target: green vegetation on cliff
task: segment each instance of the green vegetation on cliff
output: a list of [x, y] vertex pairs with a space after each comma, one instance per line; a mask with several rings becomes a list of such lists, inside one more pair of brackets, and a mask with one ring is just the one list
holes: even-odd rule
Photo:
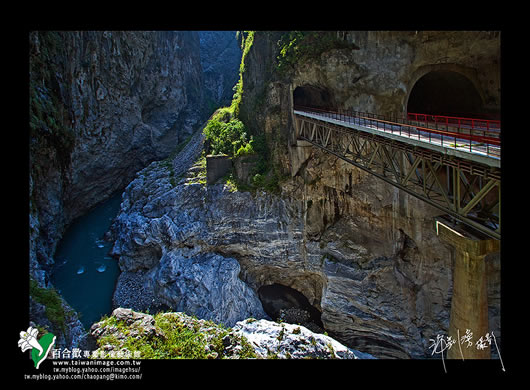
[[289, 31], [282, 35], [278, 43], [279, 53], [277, 57], [278, 64], [277, 69], [282, 75], [294, 69], [295, 66], [308, 60], [312, 60], [316, 58], [325, 51], [332, 49], [344, 49], [355, 50], [359, 49], [356, 45], [345, 40], [336, 31]]
[[236, 117], [239, 115], [239, 104], [240, 104], [243, 92], [243, 78], [242, 76], [245, 71], [245, 62], [249, 51], [253, 44], [254, 40], [254, 31], [240, 31], [237, 36], [240, 41], [241, 41], [242, 55], [239, 72], [239, 80], [234, 87], [235, 92], [233, 98], [230, 108]]
[[30, 279], [30, 287], [29, 294], [32, 299], [38, 303], [44, 305], [46, 316], [50, 321], [54, 325], [64, 333], [65, 329], [66, 317], [69, 313], [65, 310], [61, 299], [57, 291], [54, 289], [41, 288], [35, 280]]
[[121, 308], [115, 310], [112, 316], [104, 318], [92, 327], [92, 334], [96, 336], [98, 346], [104, 351], [103, 358], [116, 357], [115, 352], [127, 350], [132, 356], [139, 355], [141, 359], [213, 359], [234, 358], [243, 359], [256, 357], [254, 350], [244, 337], [234, 334], [230, 329], [206, 320], [201, 320], [183, 313], [170, 312], [157, 314], [153, 316]]
[[207, 152], [215, 154], [225, 154], [233, 158], [255, 155], [255, 159], [248, 180], [242, 182], [232, 174], [227, 178], [232, 185], [239, 190], [248, 191], [264, 190], [276, 193], [279, 189], [279, 184], [281, 177], [279, 170], [274, 167], [271, 161], [270, 149], [264, 133], [252, 134], [250, 129], [239, 115], [239, 107], [244, 94], [244, 75], [246, 67], [247, 56], [254, 42], [255, 31], [243, 31], [238, 33], [242, 51], [239, 82], [234, 86], [234, 93], [231, 105], [220, 109], [212, 116], [204, 130], [205, 138], [207, 142]]
[[210, 147], [210, 151], [214, 154], [226, 154], [232, 157], [237, 156], [241, 148], [241, 153], [252, 153], [252, 138], [247, 136], [247, 132], [244, 123], [239, 120], [239, 107], [243, 92], [243, 79], [242, 75], [245, 70], [245, 60], [250, 49], [253, 43], [254, 31], [241, 31], [237, 36], [241, 43], [242, 52], [242, 56], [239, 73], [239, 80], [234, 87], [234, 94], [230, 107], [225, 107], [218, 110], [212, 116], [204, 130], [205, 137]]
[[205, 128], [204, 133], [212, 154], [225, 154], [233, 157], [239, 154], [239, 150], [252, 150], [251, 141], [247, 135], [245, 125], [238, 118], [232, 118], [230, 110], [225, 108], [220, 110], [212, 116]]

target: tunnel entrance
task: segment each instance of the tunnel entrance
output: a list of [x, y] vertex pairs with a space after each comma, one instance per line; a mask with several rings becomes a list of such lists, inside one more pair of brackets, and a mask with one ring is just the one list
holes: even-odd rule
[[301, 292], [289, 287], [277, 283], [263, 286], [258, 289], [258, 294], [263, 306], [264, 310], [274, 321], [281, 320], [288, 323], [299, 324], [309, 329], [314, 332], [323, 333], [324, 329], [321, 319], [321, 312], [309, 303], [308, 299]]
[[462, 74], [454, 71], [431, 71], [419, 79], [415, 84], [410, 93], [407, 106], [407, 113], [415, 113], [450, 116], [461, 117], [483, 117], [486, 113], [483, 106], [482, 98], [471, 80]]
[[299, 86], [293, 91], [293, 100], [294, 106], [301, 106], [319, 108], [325, 109], [326, 108], [332, 108], [336, 106], [332, 94], [325, 88], [309, 85], [305, 85]]

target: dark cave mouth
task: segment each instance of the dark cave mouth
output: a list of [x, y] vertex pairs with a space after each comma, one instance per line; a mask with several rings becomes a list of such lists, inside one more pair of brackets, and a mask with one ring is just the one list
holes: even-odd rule
[[302, 86], [298, 86], [293, 92], [293, 100], [294, 106], [308, 107], [326, 109], [333, 108], [337, 106], [332, 92], [326, 88], [318, 86], [312, 85], [304, 85]]
[[466, 76], [454, 71], [431, 71], [420, 78], [414, 85], [410, 93], [407, 106], [407, 112], [414, 113], [463, 117], [494, 119], [499, 119], [499, 111], [488, 109], [484, 106], [480, 93], [471, 80]]
[[290, 287], [281, 284], [273, 283], [275, 284], [265, 285], [258, 289], [258, 295], [263, 307], [264, 311], [275, 321], [281, 320], [288, 323], [300, 324], [315, 332], [320, 333], [324, 333], [324, 327], [321, 318], [321, 312], [309, 303], [308, 299], [300, 292]]

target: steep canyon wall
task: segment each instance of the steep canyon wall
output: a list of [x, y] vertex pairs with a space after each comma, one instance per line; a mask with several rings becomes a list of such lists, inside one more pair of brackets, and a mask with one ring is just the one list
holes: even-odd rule
[[[428, 74], [456, 74], [464, 76], [480, 98], [480, 105], [474, 108], [486, 115], [500, 112], [500, 41], [498, 32], [370, 32], [336, 31], [336, 44], [291, 62], [288, 71], [278, 72], [280, 33], [257, 32], [247, 58], [243, 79], [244, 91], [240, 110], [242, 118], [254, 132], [266, 134], [276, 168], [291, 176], [282, 186], [282, 195], [301, 205], [303, 221], [301, 257], [313, 252], [321, 256], [323, 265], [319, 279], [320, 289], [317, 294], [306, 292], [310, 298], [317, 295], [325, 328], [347, 344], [378, 356], [420, 357], [427, 355], [430, 336], [447, 331], [452, 291], [452, 249], [442, 244], [436, 235], [433, 220], [439, 211], [339, 159], [314, 148], [297, 146], [293, 139], [293, 120], [290, 113], [293, 104], [324, 106], [399, 116], [406, 115], [410, 95], [419, 79]], [[487, 258], [489, 283], [488, 289], [490, 328], [500, 333], [499, 278], [500, 256], [494, 253]], [[430, 96], [440, 95], [439, 84], [433, 83]], [[443, 102], [434, 98], [430, 104], [442, 106]], [[284, 277], [275, 278], [270, 274], [273, 282]]]
[[[70, 222], [129, 183], [137, 172], [153, 161], [164, 159], [190, 138], [211, 112], [231, 90], [230, 84], [236, 78], [241, 54], [233, 32], [227, 31], [201, 35], [196, 31], [34, 31], [29, 33], [29, 160], [29, 223], [30, 227], [29, 248], [30, 275], [40, 289], [50, 287], [48, 274], [54, 262], [53, 257], [56, 245]], [[30, 297], [30, 317], [42, 325], [49, 323], [43, 307]], [[66, 329], [71, 341], [82, 336], [79, 322], [72, 317]], [[225, 54], [220, 61], [217, 56], [222, 49]], [[61, 335], [59, 344], [65, 342]]]
[[[30, 154], [30, 220], [33, 231], [31, 253], [32, 271], [52, 263], [51, 256], [64, 228], [70, 221], [127, 184], [136, 172], [152, 161], [166, 157], [178, 143], [191, 133], [201, 119], [200, 112], [202, 76], [197, 32], [99, 32], [31, 32], [30, 37], [30, 118], [31, 133]], [[34, 277], [42, 280], [42, 273], [33, 273]]]
[[[265, 317], [256, 292], [263, 286], [279, 284], [296, 289], [320, 312], [324, 329], [344, 344], [379, 357], [427, 357], [430, 337], [447, 331], [452, 291], [453, 250], [439, 241], [432, 221], [439, 211], [360, 170], [315, 148], [295, 146], [291, 111], [293, 104], [324, 105], [394, 115], [406, 115], [411, 94], [418, 81], [428, 74], [435, 74], [432, 89], [449, 73], [465, 77], [481, 100], [477, 108], [487, 115], [500, 111], [499, 34], [486, 32], [372, 32], [336, 31], [326, 48], [292, 60], [286, 68], [279, 70], [279, 45], [283, 32], [257, 32], [245, 58], [239, 116], [252, 135], [265, 135], [270, 152], [270, 163], [281, 175], [280, 194], [239, 192], [221, 184], [206, 186], [181, 179], [172, 184], [168, 165], [154, 162], [134, 176], [134, 169], [120, 165], [122, 160], [139, 161], [135, 168], [166, 156], [177, 142], [189, 134], [200, 118], [193, 108], [200, 98], [192, 92], [201, 84], [200, 65], [194, 49], [200, 43], [195, 33], [113, 33], [112, 39], [102, 33], [32, 34], [31, 59], [36, 66], [49, 57], [56, 67], [53, 72], [34, 72], [30, 92], [43, 111], [51, 111], [46, 102], [51, 99], [56, 107], [51, 116], [66, 123], [61, 128], [35, 111], [34, 142], [42, 147], [32, 149], [31, 195], [32, 251], [35, 278], [51, 253], [64, 225], [112, 189], [111, 182], [128, 183], [120, 213], [113, 226], [114, 243], [113, 254], [119, 259], [122, 276], [114, 299], [126, 296], [142, 310], [152, 303], [185, 310], [229, 325], [248, 316]], [[490, 329], [499, 330], [499, 255], [488, 256]], [[224, 89], [222, 79], [210, 84], [209, 97]], [[41, 41], [49, 39], [51, 48], [64, 57], [44, 52]], [[96, 70], [108, 67], [110, 80], [101, 81]], [[76, 56], [75, 66], [65, 60], [67, 51]], [[152, 301], [140, 303], [142, 295]], [[442, 98], [431, 105], [444, 105]]]
[[[443, 66], [453, 69], [474, 68], [475, 80], [489, 80], [480, 87], [484, 110], [498, 110], [498, 80], [492, 60], [498, 53], [498, 36], [487, 33], [460, 36], [456, 33], [390, 33], [339, 32], [340, 44], [325, 46], [322, 52], [303, 57], [286, 71], [278, 70], [280, 32], [257, 32], [245, 58], [239, 116], [253, 136], [266, 135], [273, 171], [281, 173], [280, 194], [237, 192], [222, 184], [207, 186], [181, 179], [174, 188], [169, 184], [167, 168], [154, 163], [139, 174], [126, 190], [121, 212], [114, 226], [116, 240], [113, 252], [120, 260], [123, 279], [134, 280], [135, 290], [120, 282], [115, 296], [149, 296], [153, 302], [187, 310], [222, 322], [233, 323], [240, 316], [263, 316], [255, 293], [262, 287], [277, 284], [292, 288], [302, 293], [313, 307], [320, 311], [324, 329], [346, 345], [381, 357], [420, 358], [429, 356], [429, 339], [448, 330], [451, 300], [453, 251], [438, 240], [433, 220], [439, 211], [362, 171], [317, 149], [297, 146], [293, 139], [292, 105], [302, 102], [383, 113], [404, 113], [414, 78], [428, 68], [437, 69], [441, 47], [450, 55]], [[499, 332], [499, 255], [487, 257], [489, 273], [490, 328]], [[213, 264], [232, 264], [235, 259], [239, 267], [221, 271], [225, 286], [220, 289], [217, 278], [210, 277]], [[206, 293], [200, 296], [194, 293], [196, 288]], [[470, 52], [476, 62], [468, 63]], [[239, 308], [227, 303], [238, 302]]]

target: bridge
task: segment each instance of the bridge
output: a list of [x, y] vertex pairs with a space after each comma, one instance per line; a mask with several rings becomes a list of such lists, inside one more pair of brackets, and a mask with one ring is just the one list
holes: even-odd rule
[[500, 121], [492, 120], [409, 113], [406, 117], [394, 117], [350, 110], [316, 108], [295, 105], [293, 109], [297, 141], [307, 142], [345, 161], [426, 202], [447, 214], [455, 222], [463, 223], [483, 235], [498, 240], [501, 236], [501, 158]]
[[[481, 335], [489, 332], [487, 293], [487, 278], [485, 258], [487, 254], [499, 251], [501, 234], [501, 128], [500, 121], [409, 113], [406, 118], [386, 116], [350, 110], [326, 109], [295, 105], [292, 112], [297, 145], [302, 146], [307, 143], [323, 150], [434, 206], [446, 214], [435, 218], [436, 231], [442, 241], [454, 248], [453, 291], [448, 334], [455, 340], [459, 340], [460, 331], [471, 329]], [[487, 359], [491, 357], [491, 348], [481, 350], [469, 348], [464, 351], [453, 348], [448, 351], [447, 358], [454, 359], [466, 358]]]

